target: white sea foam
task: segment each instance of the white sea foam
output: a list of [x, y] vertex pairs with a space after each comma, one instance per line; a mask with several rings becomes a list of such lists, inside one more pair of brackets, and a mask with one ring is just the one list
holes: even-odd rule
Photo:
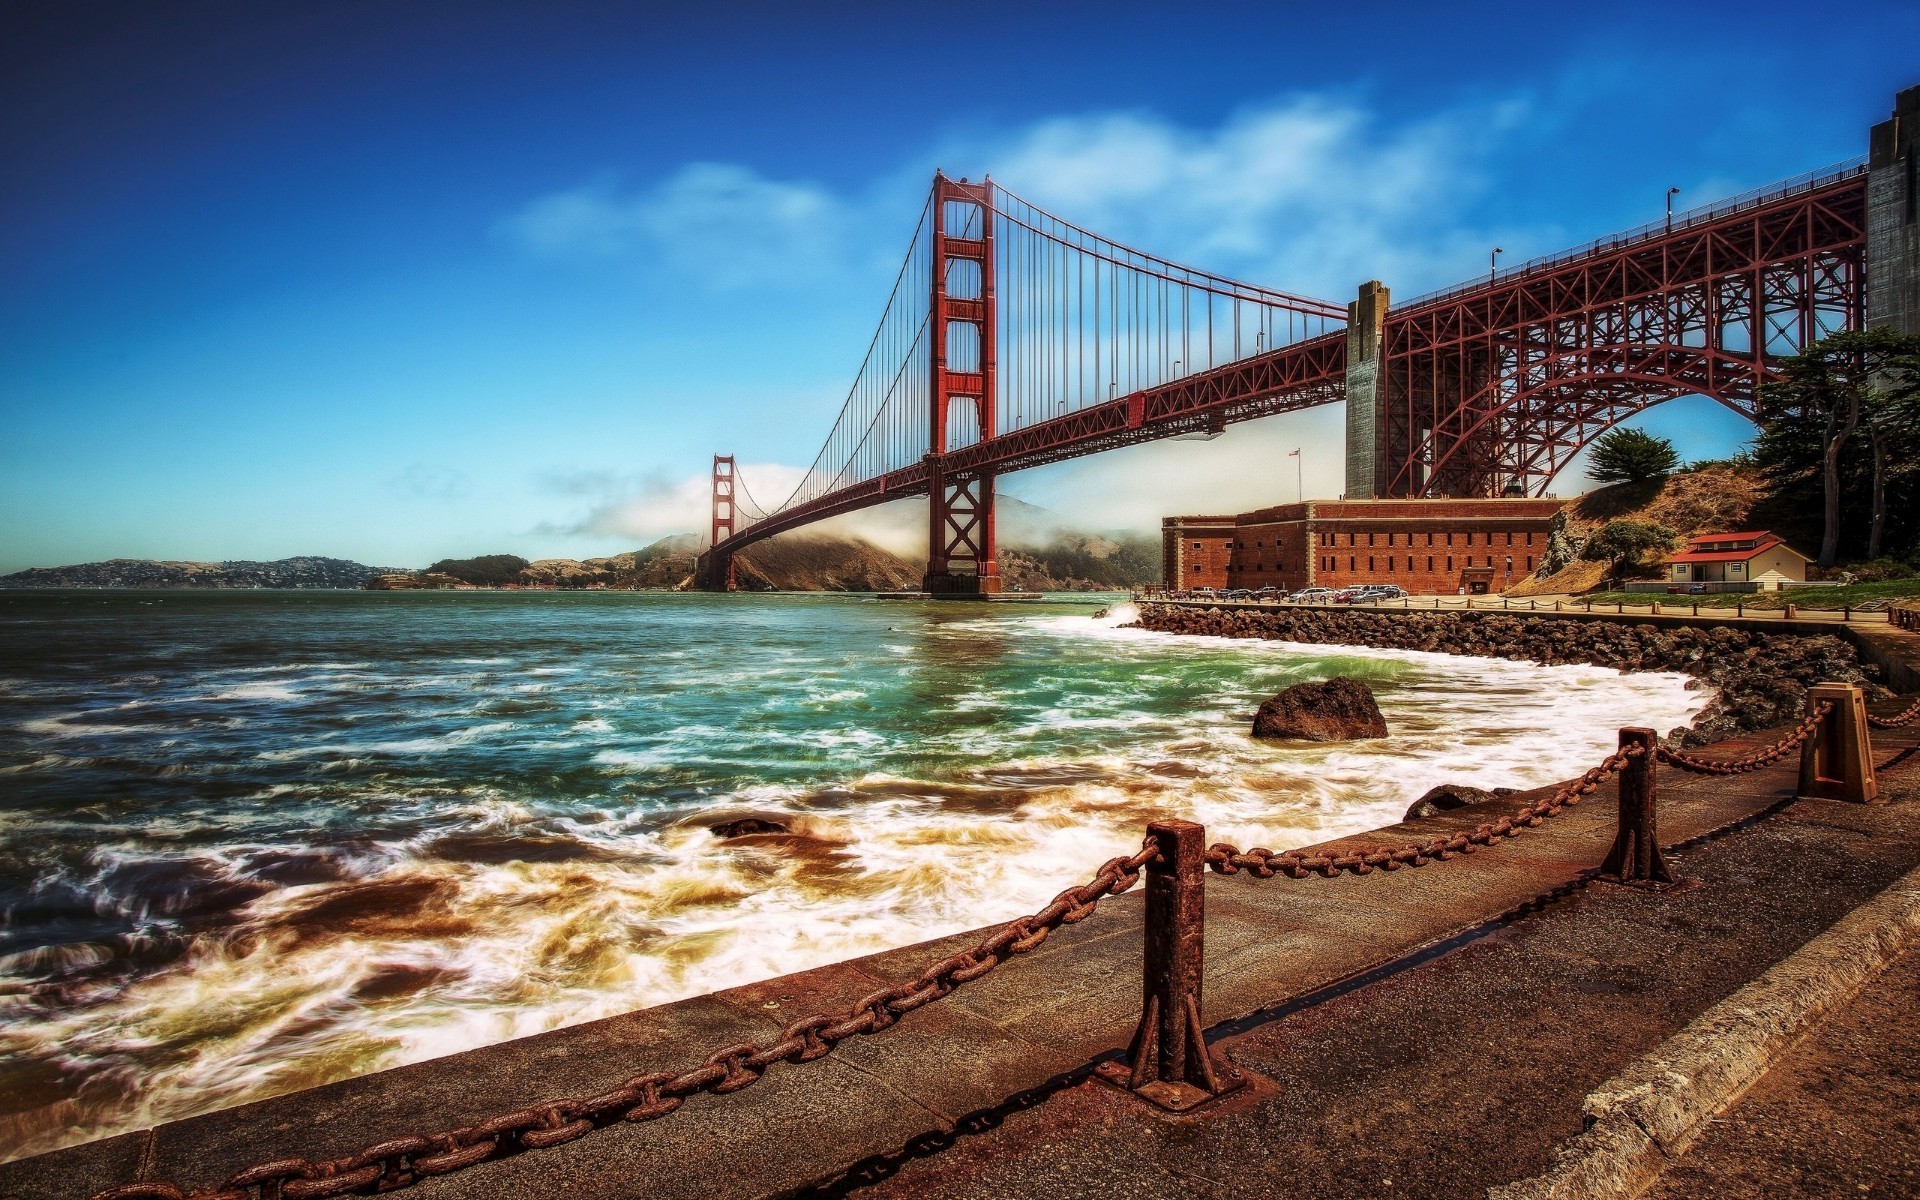
[[[288, 847], [235, 815], [267, 820], [284, 804], [416, 818], [410, 831], [360, 834], [326, 849], [325, 868], [244, 897], [227, 926], [193, 936], [185, 956], [128, 978], [72, 985], [88, 1002], [47, 1007], [0, 1024], [0, 1057], [57, 1062], [96, 1081], [90, 1106], [11, 1118], [0, 1134], [15, 1155], [692, 995], [996, 922], [1034, 909], [1137, 840], [1148, 818], [1190, 816], [1220, 839], [1284, 849], [1389, 823], [1435, 782], [1531, 787], [1576, 775], [1611, 749], [1620, 724], [1683, 725], [1708, 699], [1683, 678], [1390, 651], [1179, 637], [1127, 628], [1118, 610], [1105, 617], [994, 618], [946, 623], [922, 636], [1036, 648], [1042, 668], [909, 693], [936, 713], [1006, 712], [1005, 720], [893, 725], [866, 714], [875, 689], [829, 677], [791, 650], [658, 683], [727, 699], [728, 717], [681, 721], [660, 735], [626, 735], [627, 723], [598, 716], [532, 729], [523, 721], [483, 722], [421, 737], [324, 736], [258, 757], [304, 770], [299, 783], [259, 788], [238, 811], [192, 806], [165, 819], [92, 825], [94, 881], [164, 864], [197, 887], [250, 880], [255, 863]], [[1335, 745], [1265, 744], [1244, 732], [1261, 695], [1337, 663], [1374, 678], [1390, 737]], [[452, 753], [492, 744], [551, 753], [570, 745], [605, 793], [561, 806], [538, 785], [401, 783], [383, 778], [397, 760], [431, 765]], [[650, 797], [651, 779], [722, 761], [740, 764], [730, 784], [667, 814]], [[1146, 709], [1132, 695], [1208, 673], [1220, 654], [1254, 667], [1178, 706]], [[0, 959], [0, 985], [98, 966], [98, 950]], [[722, 842], [706, 829], [715, 813], [779, 819], [790, 833]], [[794, 703], [845, 712], [826, 727], [748, 723]], [[1090, 641], [1134, 674], [1101, 680], [1069, 659]], [[823, 776], [760, 770], [803, 751], [831, 766]], [[886, 642], [875, 655], [922, 655], [925, 645]], [[472, 704], [472, 690], [449, 682], [449, 707]], [[923, 774], [900, 752], [947, 764]]]

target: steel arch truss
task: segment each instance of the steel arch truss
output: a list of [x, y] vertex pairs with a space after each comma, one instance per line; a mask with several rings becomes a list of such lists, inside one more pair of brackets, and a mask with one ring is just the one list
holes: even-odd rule
[[1864, 302], [1864, 180], [1856, 176], [1709, 223], [1496, 282], [1485, 289], [1388, 314], [1382, 350], [1387, 384], [1382, 446], [1391, 470], [1386, 494], [1397, 496], [1486, 496], [1516, 490], [1538, 495], [1590, 440], [1625, 417], [1680, 394], [1706, 394], [1751, 418], [1756, 391], [1779, 358], [1833, 332], [1861, 325]]

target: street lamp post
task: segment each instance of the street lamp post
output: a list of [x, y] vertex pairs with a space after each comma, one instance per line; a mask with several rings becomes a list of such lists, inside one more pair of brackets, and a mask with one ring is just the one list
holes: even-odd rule
[[1666, 231], [1671, 234], [1673, 226], [1673, 197], [1681, 191], [1678, 187], [1668, 187], [1666, 195]]
[[1490, 254], [1490, 269], [1489, 273], [1490, 283], [1494, 280], [1497, 275], [1497, 259], [1500, 254], [1504, 252], [1503, 248], [1495, 247]]

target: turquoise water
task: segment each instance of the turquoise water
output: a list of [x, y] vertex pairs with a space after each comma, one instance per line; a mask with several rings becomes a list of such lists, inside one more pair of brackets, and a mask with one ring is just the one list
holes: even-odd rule
[[[827, 597], [574, 593], [86, 593], [0, 593], [0, 1153], [16, 1155], [949, 933], [1026, 913], [1137, 840], [1151, 817], [1190, 816], [1221, 838], [1284, 848], [1391, 822], [1434, 782], [1529, 786], [1575, 774], [1608, 751], [1620, 724], [1682, 725], [1706, 698], [1678, 676], [1158, 635], [1093, 618], [1087, 605], [935, 605]], [[1278, 687], [1338, 673], [1373, 683], [1393, 736], [1339, 746], [1257, 744], [1244, 734], [1255, 706]], [[747, 815], [780, 822], [788, 833], [723, 840], [708, 826]]]

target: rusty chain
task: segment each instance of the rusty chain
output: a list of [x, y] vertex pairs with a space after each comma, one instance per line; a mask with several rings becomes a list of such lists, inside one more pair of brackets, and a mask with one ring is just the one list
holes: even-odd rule
[[901, 1016], [947, 995], [963, 984], [982, 977], [1011, 957], [1038, 948], [1055, 929], [1092, 916], [1100, 899], [1127, 891], [1137, 883], [1140, 870], [1158, 854], [1156, 840], [1149, 835], [1136, 855], [1111, 859], [1085, 884], [1066, 889], [1039, 912], [1004, 924], [973, 948], [932, 963], [917, 978], [868, 994], [841, 1014], [817, 1014], [792, 1022], [769, 1045], [742, 1042], [718, 1048], [689, 1070], [642, 1073], [599, 1095], [551, 1100], [466, 1126], [429, 1135], [409, 1135], [378, 1142], [354, 1154], [320, 1162], [292, 1156], [263, 1162], [234, 1174], [223, 1185], [188, 1191], [171, 1182], [131, 1183], [95, 1192], [89, 1200], [323, 1200], [352, 1192], [388, 1192], [506, 1154], [564, 1144], [617, 1121], [640, 1122], [668, 1116], [697, 1092], [725, 1095], [753, 1085], [776, 1063], [808, 1063], [831, 1053], [842, 1039], [872, 1034], [893, 1025]]
[[1663, 747], [1658, 750], [1659, 761], [1693, 773], [1727, 776], [1746, 773], [1769, 766], [1803, 743], [1815, 733], [1834, 707], [1832, 701], [1821, 701], [1812, 708], [1807, 715], [1791, 732], [1778, 741], [1737, 759], [1723, 760], [1706, 759]]
[[1378, 868], [1389, 872], [1472, 853], [1481, 846], [1492, 846], [1573, 806], [1646, 750], [1636, 745], [1614, 754], [1541, 800], [1527, 804], [1511, 815], [1473, 829], [1395, 847], [1360, 847], [1345, 853], [1315, 854], [1293, 851], [1278, 853], [1261, 846], [1242, 851], [1224, 842], [1211, 846], [1206, 855], [1207, 866], [1218, 874], [1231, 875], [1243, 870], [1262, 880], [1280, 873], [1297, 880], [1315, 873], [1330, 879], [1345, 871], [1361, 877]]
[[1866, 718], [1869, 725], [1874, 728], [1885, 729], [1901, 728], [1912, 723], [1920, 718], [1920, 699], [1916, 699], [1909, 707], [1890, 717], [1877, 717], [1869, 713]]

